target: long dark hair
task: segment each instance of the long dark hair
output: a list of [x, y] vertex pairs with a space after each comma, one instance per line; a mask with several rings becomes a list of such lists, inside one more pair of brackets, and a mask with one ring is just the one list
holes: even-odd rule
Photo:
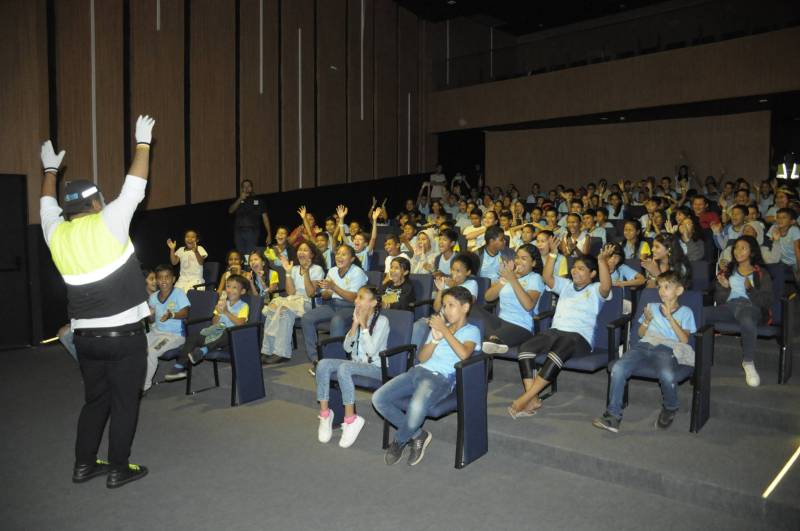
[[380, 294], [378, 288], [368, 285], [364, 285], [361, 289], [367, 290], [371, 295], [378, 303], [376, 306], [369, 324], [368, 330], [370, 334], [372, 334], [377, 320], [380, 315], [381, 308], [380, 299]]
[[[634, 257], [639, 257], [639, 250], [641, 246], [642, 238], [642, 230], [641, 223], [637, 220], [626, 220], [623, 225], [624, 226], [630, 224], [634, 227], [635, 236], [634, 245]], [[628, 245], [628, 241], [624, 237], [624, 229], [623, 231], [623, 248]]]
[[[299, 250], [300, 246], [305, 244], [309, 249], [311, 256], [311, 264], [320, 266], [325, 271], [326, 266], [324, 258], [321, 254], [316, 245], [305, 239], [297, 245], [296, 250]], [[297, 262], [299, 266], [299, 257]]]
[[759, 245], [757, 241], [753, 236], [743, 235], [736, 239], [731, 249], [731, 259], [727, 265], [726, 270], [724, 274], [726, 278], [730, 278], [738, 269], [738, 264], [733, 253], [735, 246], [738, 242], [743, 241], [747, 243], [750, 249], [749, 258], [751, 265], [755, 268], [763, 267], [765, 265]]
[[542, 274], [543, 267], [541, 255], [537, 247], [530, 243], [528, 244], [523, 244], [517, 249], [517, 253], [523, 251], [529, 255], [533, 259], [533, 264], [532, 271], [538, 274]]
[[686, 289], [690, 289], [692, 273], [691, 265], [682, 248], [679, 240], [675, 235], [667, 233], [660, 233], [654, 238], [653, 242], [658, 242], [667, 249], [668, 270], [674, 271], [681, 277], [682, 283]]

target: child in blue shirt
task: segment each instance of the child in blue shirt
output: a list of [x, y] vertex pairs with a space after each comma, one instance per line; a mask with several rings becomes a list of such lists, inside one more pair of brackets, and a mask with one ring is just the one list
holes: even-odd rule
[[[381, 387], [373, 394], [372, 402], [377, 412], [397, 429], [394, 439], [386, 451], [385, 458], [386, 465], [392, 465], [401, 459], [407, 445], [411, 447], [407, 463], [412, 467], [422, 460], [424, 453], [432, 438], [430, 433], [421, 429], [429, 409], [451, 393], [455, 384], [455, 365], [480, 350], [481, 338], [479, 327], [467, 323], [467, 317], [474, 300], [467, 288], [456, 286], [445, 291], [442, 300], [444, 317], [437, 315], [430, 318], [430, 334], [428, 340], [419, 352], [418, 356], [420, 363], [405, 373], [395, 377]], [[407, 400], [408, 406], [404, 412], [400, 405]]]
[[177, 348], [184, 344], [185, 340], [182, 320], [188, 317], [190, 303], [184, 291], [180, 288], [174, 286], [176, 279], [172, 267], [168, 265], [159, 265], [155, 270], [156, 283], [158, 290], [150, 295], [148, 302], [151, 310], [150, 323], [150, 330], [147, 334], [148, 351], [147, 360], [147, 370], [143, 390], [147, 392], [152, 385], [152, 381], [157, 369], [159, 356], [170, 350]]
[[651, 366], [656, 370], [663, 395], [662, 409], [655, 426], [664, 430], [671, 425], [678, 409], [677, 385], [674, 374], [678, 364], [694, 365], [694, 352], [688, 343], [690, 336], [697, 329], [693, 313], [688, 307], [680, 306], [678, 299], [684, 290], [680, 277], [675, 271], [668, 271], [659, 275], [657, 279], [658, 290], [661, 303], [649, 303], [640, 318], [638, 334], [640, 338], [614, 366], [611, 371], [607, 411], [601, 417], [593, 420], [593, 426], [616, 433], [619, 429], [622, 417], [623, 398], [626, 382], [639, 366]]
[[198, 334], [188, 338], [181, 350], [181, 354], [178, 358], [173, 368], [165, 377], [165, 381], [174, 381], [185, 379], [187, 375], [185, 368], [188, 362], [195, 364], [200, 363], [209, 351], [228, 346], [228, 336], [224, 329], [245, 324], [249, 315], [249, 306], [242, 298], [247, 292], [249, 281], [239, 274], [232, 274], [227, 278], [225, 290], [218, 300], [212, 321], [212, 325], [204, 329]]
[[[607, 260], [613, 249], [607, 244], [596, 259], [588, 255], [578, 257], [573, 264], [571, 281], [554, 275], [556, 252], [548, 254], [542, 276], [547, 287], [559, 296], [551, 327], [520, 346], [518, 359], [525, 392], [512, 403], [507, 412], [514, 418], [532, 416], [541, 405], [538, 394], [555, 379], [566, 361], [576, 355], [591, 352], [596, 321], [603, 304], [611, 298], [611, 282]], [[547, 360], [534, 378], [534, 362], [536, 355], [547, 353]], [[551, 237], [551, 250], [557, 245], [555, 238]]]

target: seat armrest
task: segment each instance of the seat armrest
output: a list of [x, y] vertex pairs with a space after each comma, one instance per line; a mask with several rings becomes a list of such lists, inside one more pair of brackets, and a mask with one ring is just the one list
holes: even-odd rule
[[796, 304], [792, 304], [793, 300], [796, 296], [796, 293], [792, 293], [787, 296], [782, 297], [781, 302], [781, 335], [782, 345], [788, 346], [791, 340], [792, 333], [791, 332], [791, 323], [794, 323], [794, 313], [792, 310]]
[[214, 287], [218, 284], [215, 282], [206, 282], [204, 283], [196, 284], [191, 287], [190, 289], [198, 289], [202, 287], [205, 288], [210, 287]]
[[556, 310], [552, 309], [551, 310], [547, 310], [542, 312], [540, 312], [535, 316], [533, 318], [534, 321], [540, 321], [547, 318], [551, 318], [555, 315], [555, 311]]
[[394, 356], [404, 353], [407, 353], [406, 366], [406, 372], [413, 366], [417, 346], [413, 344], [407, 344], [405, 345], [399, 345], [380, 352], [382, 380], [386, 382], [390, 379], [388, 375], [388, 360]]
[[432, 305], [434, 301], [434, 299], [426, 299], [424, 300], [416, 301], [409, 303], [409, 307], [412, 309], [423, 306], [428, 305]]
[[461, 361], [455, 364], [456, 369], [468, 367], [475, 364], [482, 363], [487, 363], [491, 360], [491, 356], [487, 354], [481, 352], [481, 353], [470, 356], [470, 358]]
[[[318, 341], [317, 344], [317, 349], [318, 359], [321, 360], [325, 358], [324, 351], [324, 347], [327, 345], [337, 343], [343, 343], [345, 336], [336, 336], [332, 337], [328, 337]], [[351, 359], [350, 353], [345, 352], [346, 356], [346, 359]]]
[[192, 319], [187, 319], [185, 322], [187, 327], [191, 325], [199, 324], [202, 323], [207, 322], [210, 324], [213, 319], [213, 316], [209, 317], [204, 317]]
[[[627, 339], [627, 324], [633, 320], [633, 314], [627, 314], [607, 324], [608, 338], [608, 362], [610, 363], [619, 357], [619, 346], [625, 344]], [[616, 333], [619, 328], [620, 332]]]

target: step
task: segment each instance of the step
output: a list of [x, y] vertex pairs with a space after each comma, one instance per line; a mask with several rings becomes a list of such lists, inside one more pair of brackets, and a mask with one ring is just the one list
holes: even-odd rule
[[[682, 411], [671, 428], [663, 433], [652, 427], [659, 410], [658, 402], [633, 401], [626, 411], [621, 433], [613, 434], [593, 428], [590, 420], [603, 412], [596, 399], [571, 391], [560, 391], [545, 403], [545, 407], [533, 418], [513, 421], [504, 410], [519, 390], [518, 385], [493, 382], [489, 398], [489, 422], [490, 452], [521, 457], [528, 462], [660, 495], [673, 500], [715, 510], [784, 528], [792, 528], [800, 519], [800, 469], [793, 469], [767, 500], [761, 499], [761, 493], [800, 443], [800, 438], [776, 430], [713, 418], [698, 435], [688, 432], [688, 414]], [[315, 404], [314, 381], [307, 373], [308, 364], [293, 364], [265, 370], [268, 398], [310, 405]], [[429, 424], [436, 438], [455, 441], [457, 421], [455, 414]], [[358, 391], [359, 413], [373, 423], [381, 423], [372, 409], [367, 406], [370, 394]]]

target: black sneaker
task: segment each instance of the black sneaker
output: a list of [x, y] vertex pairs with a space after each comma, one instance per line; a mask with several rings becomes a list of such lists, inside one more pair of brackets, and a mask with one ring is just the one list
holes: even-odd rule
[[662, 429], [667, 429], [673, 422], [677, 412], [676, 410], [670, 410], [663, 408], [662, 409], [656, 422], [656, 427]]
[[432, 440], [432, 435], [424, 430], [423, 430], [418, 438], [412, 439], [409, 445], [410, 449], [408, 460], [408, 465], [413, 466], [419, 463], [424, 457], [425, 450]]
[[593, 426], [610, 431], [614, 433], [618, 433], [621, 420], [615, 417], [606, 411], [601, 418], [595, 418], [592, 422]]
[[202, 347], [196, 347], [193, 351], [188, 354], [189, 359], [193, 365], [196, 365], [203, 361], [205, 354]]
[[134, 464], [130, 464], [125, 468], [112, 468], [108, 475], [106, 484], [107, 488], [117, 488], [142, 478], [147, 475], [148, 471], [146, 467]]
[[389, 446], [386, 451], [384, 459], [387, 465], [392, 465], [396, 463], [401, 459], [405, 449], [408, 443], [400, 443], [395, 440]]
[[96, 459], [95, 463], [81, 464], [76, 463], [73, 468], [72, 483], [82, 483], [100, 475], [107, 475], [109, 471], [109, 462], [100, 459]]
[[182, 380], [187, 378], [187, 374], [186, 370], [177, 367], [173, 367], [164, 377], [165, 381], [170, 382], [175, 381]]

